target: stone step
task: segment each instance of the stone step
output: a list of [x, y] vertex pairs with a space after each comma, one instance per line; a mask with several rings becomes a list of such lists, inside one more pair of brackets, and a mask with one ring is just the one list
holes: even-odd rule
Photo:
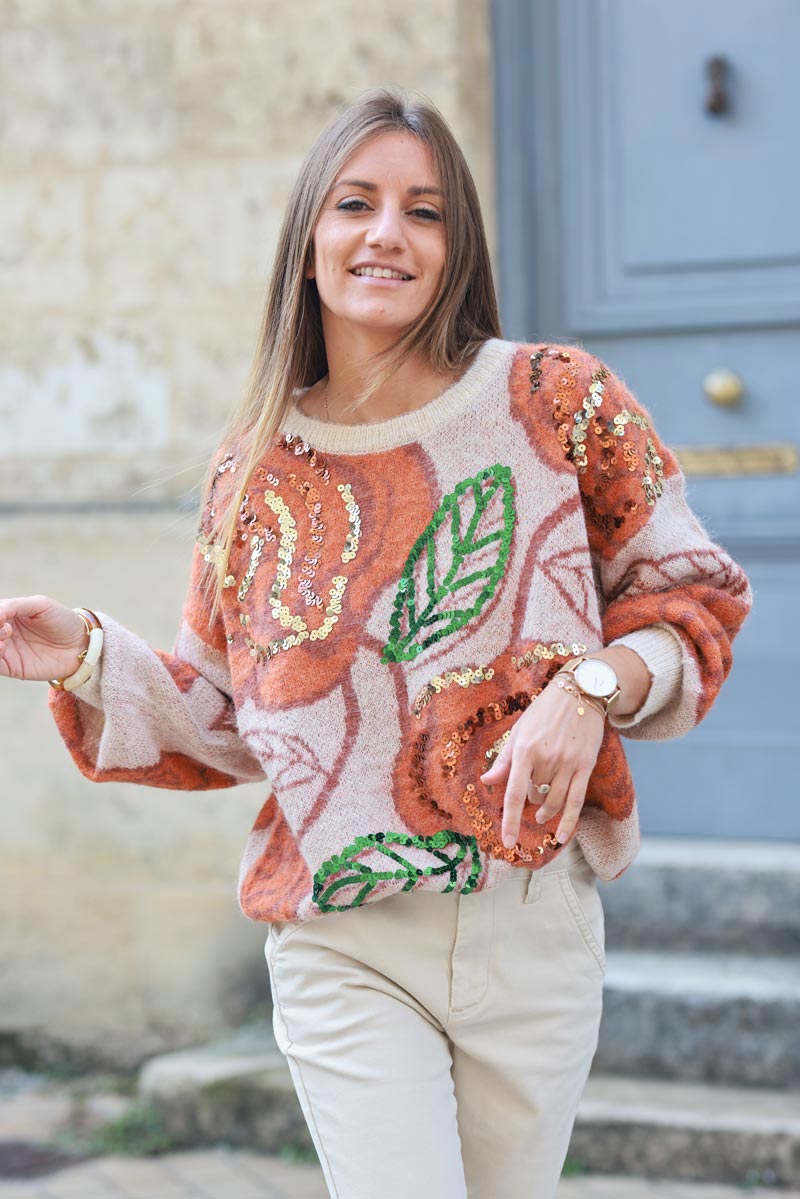
[[602, 1022], [595, 1062], [598, 1069], [615, 1074], [651, 1076], [688, 1081], [791, 1088], [800, 1086], [800, 959], [734, 954], [655, 953], [609, 949]]
[[314, 1148], [287, 1065], [274, 1040], [270, 1021], [243, 1027], [232, 1035], [203, 1046], [161, 1055], [148, 1061], [139, 1073], [138, 1088], [140, 1097], [158, 1107], [167, 1131], [181, 1144], [188, 1146], [222, 1142], [235, 1146], [249, 1146], [276, 1153], [290, 1141], [307, 1148]]
[[[568, 1155], [590, 1171], [749, 1185], [757, 1183], [800, 1185], [800, 1091], [744, 1088], [607, 1075], [598, 1070], [596, 1061], [580, 1104]], [[240, 1030], [237, 1034], [206, 1046], [164, 1055], [148, 1062], [139, 1075], [139, 1096], [157, 1105], [170, 1132], [186, 1146], [222, 1142], [276, 1152], [287, 1142], [313, 1148], [285, 1059], [277, 1049], [269, 1022]]]
[[771, 843], [736, 840], [653, 837], [644, 837], [638, 856], [622, 876], [610, 883], [598, 883], [606, 914], [606, 941], [613, 948], [740, 951], [755, 954], [800, 954], [800, 843]]
[[796, 1186], [800, 1183], [800, 1092], [753, 1088], [740, 1088], [603, 1075], [593, 1069], [580, 1102], [569, 1149], [569, 1157], [591, 1171], [699, 1181]]

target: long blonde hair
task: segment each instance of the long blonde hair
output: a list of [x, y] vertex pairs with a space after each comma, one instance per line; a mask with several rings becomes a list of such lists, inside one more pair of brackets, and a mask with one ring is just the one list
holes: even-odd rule
[[[482, 215], [475, 185], [465, 158], [441, 113], [429, 100], [414, 100], [398, 89], [383, 87], [369, 90], [335, 116], [308, 151], [289, 198], [277, 245], [258, 341], [244, 395], [228, 419], [222, 445], [235, 450], [241, 471], [237, 490], [224, 503], [217, 503], [211, 533], [215, 547], [207, 580], [216, 576], [210, 620], [217, 614], [237, 528], [238, 514], [251, 474], [285, 424], [295, 390], [311, 386], [328, 371], [316, 281], [305, 276], [313, 251], [313, 232], [326, 197], [344, 163], [368, 138], [390, 131], [410, 132], [429, 147], [444, 197], [445, 264], [439, 288], [416, 322], [388, 349], [377, 355], [353, 407], [363, 406], [410, 356], [423, 351], [434, 370], [451, 373], [467, 365], [483, 341], [502, 335]], [[217, 461], [211, 464], [203, 493], [209, 492]]]

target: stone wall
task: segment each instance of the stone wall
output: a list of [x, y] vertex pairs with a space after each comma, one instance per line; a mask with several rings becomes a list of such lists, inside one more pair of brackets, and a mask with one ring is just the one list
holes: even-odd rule
[[[286, 198], [304, 151], [338, 105], [377, 83], [391, 83], [423, 92], [438, 104], [458, 135], [476, 177], [494, 250], [492, 90], [488, 0], [392, 0], [368, 10], [352, 0], [228, 0], [0, 0], [0, 595], [43, 593], [112, 613], [154, 645], [172, 645], [187, 574], [194, 532], [195, 487], [249, 369], [266, 281]], [[192, 1043], [257, 1011], [270, 995], [261, 951], [266, 930], [241, 917], [234, 897], [239, 853], [263, 795], [263, 786], [189, 795], [130, 786], [90, 784], [71, 764], [46, 709], [46, 685], [0, 681], [2, 761], [0, 1039], [129, 1065], [165, 1047]]]

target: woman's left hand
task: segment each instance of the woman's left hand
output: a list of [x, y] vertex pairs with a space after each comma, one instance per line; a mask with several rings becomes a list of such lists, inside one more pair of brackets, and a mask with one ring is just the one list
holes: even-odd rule
[[566, 843], [575, 828], [585, 799], [587, 786], [602, 743], [605, 722], [601, 713], [589, 703], [584, 705], [584, 715], [579, 715], [577, 698], [551, 681], [516, 721], [507, 740], [494, 763], [481, 777], [481, 781], [490, 786], [499, 785], [507, 781], [503, 806], [502, 837], [504, 845], [510, 847], [517, 843], [524, 804], [529, 800], [528, 785], [549, 784], [550, 790], [536, 815], [537, 823], [544, 824], [563, 808], [561, 820], [555, 835], [560, 843]]

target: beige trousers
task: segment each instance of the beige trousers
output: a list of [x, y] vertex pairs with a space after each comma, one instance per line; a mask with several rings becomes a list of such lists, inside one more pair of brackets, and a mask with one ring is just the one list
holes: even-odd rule
[[273, 1026], [279, 1048], [285, 1057], [333, 1199], [406, 1199], [419, 1193], [441, 1199], [554, 1199], [577, 1108], [597, 1045], [605, 967], [603, 910], [594, 875], [574, 838], [549, 865], [536, 871], [519, 869], [513, 879], [477, 894], [405, 892], [355, 908], [300, 921], [271, 923], [265, 950], [274, 1005]]

